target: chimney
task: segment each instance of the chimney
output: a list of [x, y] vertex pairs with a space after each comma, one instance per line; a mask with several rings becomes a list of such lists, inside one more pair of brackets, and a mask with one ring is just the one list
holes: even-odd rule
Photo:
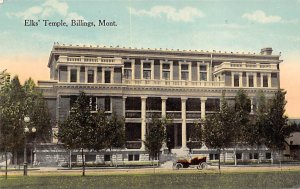
[[264, 55], [272, 55], [272, 51], [273, 51], [271, 47], [266, 47], [268, 48], [263, 48], [261, 49], [261, 53], [259, 54]]

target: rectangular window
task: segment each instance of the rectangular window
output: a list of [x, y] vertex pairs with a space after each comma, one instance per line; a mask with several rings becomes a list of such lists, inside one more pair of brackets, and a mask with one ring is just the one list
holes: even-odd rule
[[170, 64], [166, 63], [163, 64], [162, 73], [162, 78], [165, 80], [170, 80]]
[[200, 65], [200, 74], [199, 72], [200, 77], [200, 81], [207, 81], [207, 66], [205, 65]]
[[132, 69], [131, 62], [125, 62], [124, 65], [124, 78], [127, 79], [132, 79]]
[[266, 154], [266, 159], [271, 159], [271, 154], [272, 153], [268, 152]]
[[76, 162], [77, 160], [77, 155], [71, 155], [71, 162]]
[[143, 79], [151, 79], [151, 63], [143, 63]]
[[88, 83], [94, 83], [94, 70], [88, 70]]
[[249, 87], [254, 87], [253, 75], [249, 75], [248, 77]]
[[107, 154], [105, 154], [104, 157], [104, 161], [111, 161], [111, 155]]
[[111, 111], [111, 98], [109, 97], [105, 97], [105, 103], [104, 107], [105, 109], [103, 110], [107, 111]]
[[111, 83], [111, 72], [109, 71], [105, 71], [105, 83]]
[[219, 154], [209, 154], [209, 159], [212, 160], [218, 160], [219, 158]]
[[128, 161], [139, 161], [139, 154], [129, 154], [128, 157]]
[[85, 161], [88, 162], [95, 162], [96, 160], [96, 155], [85, 155]]
[[70, 78], [70, 82], [77, 82], [77, 70], [75, 69], [71, 69]]
[[263, 87], [268, 87], [268, 76], [267, 75], [263, 75]]
[[236, 153], [236, 159], [240, 159], [238, 160], [242, 159], [242, 153]]
[[234, 87], [239, 87], [239, 76], [240, 75], [236, 74], [234, 76]]
[[181, 80], [189, 80], [189, 75], [188, 64], [182, 64], [181, 67]]
[[91, 97], [90, 98], [90, 103], [91, 111], [96, 111], [97, 109], [97, 105], [96, 98], [97, 97], [93, 96]]

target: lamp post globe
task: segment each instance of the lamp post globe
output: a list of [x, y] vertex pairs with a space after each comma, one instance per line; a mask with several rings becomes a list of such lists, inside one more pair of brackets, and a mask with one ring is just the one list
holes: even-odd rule
[[26, 116], [24, 118], [24, 122], [27, 123], [30, 121], [30, 117]]
[[36, 132], [36, 128], [34, 127], [32, 127], [32, 133], [35, 133]]

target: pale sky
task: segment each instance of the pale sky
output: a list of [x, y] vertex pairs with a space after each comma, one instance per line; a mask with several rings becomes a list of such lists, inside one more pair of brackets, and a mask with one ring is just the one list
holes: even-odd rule
[[[100, 1], [90, 0], [81, 1], [77, 0], [4, 0], [0, 5], [0, 70], [7, 69], [10, 73], [18, 75], [23, 80], [30, 76], [35, 80], [49, 80], [49, 71], [47, 67], [48, 58], [54, 42], [58, 42], [62, 44], [98, 45], [134, 47], [141, 48], [158, 48], [183, 49], [236, 52], [246, 52], [259, 53], [262, 47], [273, 47], [273, 54], [281, 54], [284, 61], [281, 66], [281, 87], [287, 90], [287, 116], [292, 117], [300, 117], [300, 102], [298, 93], [300, 92], [300, 80], [298, 76], [300, 72], [300, 16], [300, 0], [291, 0], [287, 1], [279, 0], [197, 0], [176, 1], [162, 0], [151, 1], [141, 0], [137, 1], [115, 0], [104, 0]], [[98, 25], [98, 20], [116, 21], [117, 27], [57, 27], [43, 26], [42, 20], [58, 21], [63, 20], [70, 26], [70, 19], [76, 19], [94, 22]], [[40, 20], [39, 26], [24, 26], [24, 19]]]

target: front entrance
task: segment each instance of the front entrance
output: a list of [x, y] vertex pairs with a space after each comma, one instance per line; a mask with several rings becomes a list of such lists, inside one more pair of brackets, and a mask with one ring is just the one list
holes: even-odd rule
[[182, 125], [178, 123], [174, 123], [174, 124], [168, 126], [167, 129], [167, 147], [171, 149], [178, 149], [182, 147]]

